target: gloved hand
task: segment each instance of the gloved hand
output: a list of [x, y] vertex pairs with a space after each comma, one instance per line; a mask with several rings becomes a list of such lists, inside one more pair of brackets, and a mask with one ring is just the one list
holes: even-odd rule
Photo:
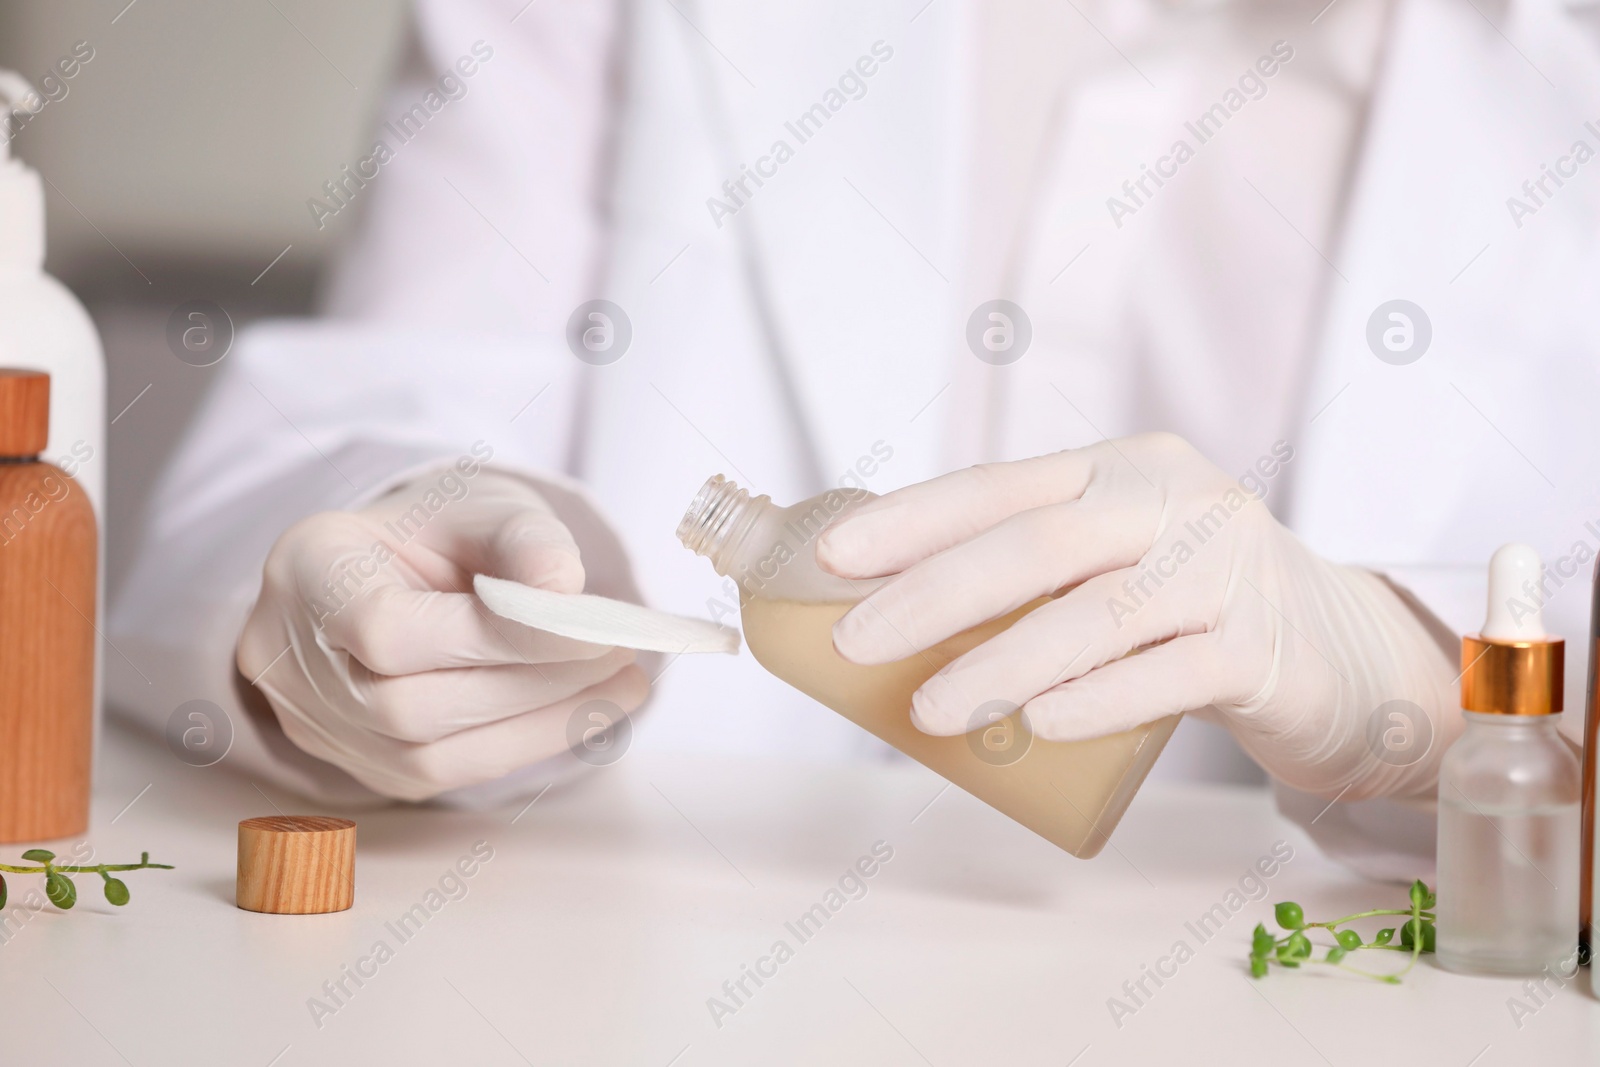
[[628, 650], [587, 644], [535, 630], [491, 615], [472, 595], [472, 575], [481, 572], [561, 592], [580, 593], [586, 580], [577, 545], [536, 489], [520, 479], [484, 470], [471, 480], [468, 494], [437, 509], [416, 508], [438, 477], [398, 488], [359, 511], [319, 513], [292, 526], [276, 542], [265, 563], [262, 590], [236, 644], [238, 669], [265, 693], [287, 737], [302, 749], [344, 769], [366, 786], [384, 795], [413, 801], [490, 780], [569, 749], [568, 718], [573, 709], [592, 699], [604, 699], [629, 713], [645, 701], [649, 683]]
[[[1066, 592], [943, 669], [916, 692], [911, 715], [928, 734], [953, 735], [974, 729], [974, 711], [996, 699], [1020, 706], [1037, 737], [1066, 741], [1102, 736], [1190, 709], [1221, 722], [1266, 770], [1289, 785], [1325, 796], [1417, 795], [1432, 789], [1445, 744], [1459, 730], [1454, 661], [1392, 587], [1371, 572], [1330, 563], [1313, 554], [1273, 518], [1266, 506], [1176, 436], [1154, 433], [1022, 461], [970, 468], [889, 494], [846, 515], [820, 536], [816, 555], [824, 568], [853, 580], [897, 574], [837, 622], [833, 640], [841, 656], [864, 665], [895, 661], [1042, 596]], [[1407, 700], [1423, 709], [1409, 752], [1380, 759], [1397, 724], [1383, 713], [1381, 746], [1371, 743], [1369, 722], [1381, 704]]]

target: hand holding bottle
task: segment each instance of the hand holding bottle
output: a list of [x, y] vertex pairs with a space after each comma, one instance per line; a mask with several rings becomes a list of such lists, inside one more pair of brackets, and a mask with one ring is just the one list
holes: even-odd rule
[[494, 617], [472, 595], [473, 574], [488, 573], [559, 592], [581, 593], [586, 579], [577, 544], [534, 487], [520, 479], [484, 470], [474, 478], [471, 492], [431, 513], [413, 508], [428, 485], [403, 486], [357, 511], [320, 513], [294, 525], [279, 538], [265, 563], [262, 590], [237, 642], [238, 669], [265, 693], [287, 737], [307, 752], [341, 767], [370, 789], [410, 801], [490, 780], [568, 750], [567, 720], [571, 711], [590, 699], [605, 699], [627, 713], [642, 704], [650, 686], [629, 651], [570, 640]]
[[[1259, 763], [1288, 785], [1329, 796], [1413, 795], [1431, 790], [1445, 742], [1457, 729], [1453, 660], [1391, 586], [1372, 573], [1317, 557], [1275, 520], [1263, 503], [1173, 434], [1149, 434], [1021, 461], [966, 469], [874, 499], [832, 525], [820, 538], [816, 556], [825, 569], [853, 580], [895, 575], [836, 623], [833, 640], [841, 656], [862, 664], [896, 661], [1044, 595], [1056, 599], [939, 671], [914, 695], [913, 720], [928, 734], [959, 734], [975, 727], [974, 710], [998, 700], [1020, 705], [1037, 737], [1073, 741], [1111, 734], [1176, 713], [1199, 709], [1224, 724]], [[1368, 720], [1380, 705], [1399, 698], [1421, 706], [1435, 737], [1430, 752], [1407, 765], [1377, 758], [1367, 740]]]

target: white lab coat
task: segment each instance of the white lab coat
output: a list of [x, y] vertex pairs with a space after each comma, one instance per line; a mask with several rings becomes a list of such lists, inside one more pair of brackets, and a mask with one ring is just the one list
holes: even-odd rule
[[[1600, 58], [1586, 8], [1545, 0], [1489, 7], [1463, 0], [1342, 0], [1324, 12], [1251, 0], [1057, 5], [1020, 0], [869, 6], [835, 0], [779, 9], [736, 2], [531, 5], [509, 26], [500, 4], [421, 2], [419, 73], [430, 81], [483, 39], [495, 57], [332, 221], [351, 243], [329, 290], [330, 321], [267, 324], [243, 335], [159, 492], [142, 557], [113, 614], [112, 704], [158, 729], [184, 700], [212, 699], [236, 720], [235, 763], [310, 793], [351, 802], [365, 795], [355, 782], [297, 752], [238, 702], [231, 650], [272, 539], [297, 517], [360, 500], [483, 439], [499, 464], [554, 485], [600, 591], [641, 593], [654, 605], [699, 615], [727, 610], [731, 589], [674, 541], [672, 528], [700, 481], [718, 471], [787, 503], [836, 480], [881, 441], [894, 455], [869, 482], [879, 492], [982, 459], [1018, 458], [1157, 427], [1182, 433], [1226, 470], [1243, 472], [1281, 439], [1296, 455], [1268, 494], [1274, 509], [1320, 553], [1385, 570], [1458, 634], [1481, 621], [1483, 563], [1499, 542], [1526, 539], [1555, 561], [1580, 541], [1600, 549], [1600, 500], [1588, 441], [1600, 398], [1592, 308], [1600, 163], [1584, 166], [1518, 226], [1505, 203], [1580, 138], [1599, 150]], [[747, 657], [674, 662], [634, 743], [830, 759], [880, 752], [866, 735], [767, 676]], [[1295, 57], [1119, 227], [1107, 204], [1280, 39]], [[1430, 847], [1431, 815], [1378, 843], [1371, 805], [1339, 805], [1313, 827], [1333, 850], [1365, 849], [1371, 870], [1402, 871]], [[590, 367], [568, 353], [561, 336], [572, 308], [597, 295], [621, 304], [633, 324], [632, 348], [616, 364]], [[963, 341], [970, 310], [995, 296], [1015, 300], [1033, 321], [1032, 348], [1010, 367], [980, 363]], [[1432, 321], [1432, 348], [1410, 366], [1382, 363], [1366, 345], [1368, 316], [1395, 297], [1418, 303]], [[1588, 566], [1552, 596], [1547, 619], [1570, 640], [1568, 695], [1581, 710]], [[881, 40], [894, 53], [804, 145], [785, 130]], [[720, 227], [706, 202], [782, 137], [795, 151]], [[1238, 754], [1186, 723], [1156, 773], [1197, 774]], [[425, 85], [406, 79], [391, 96], [391, 116], [421, 99]], [[1287, 796], [1284, 807], [1308, 824], [1323, 804]]]

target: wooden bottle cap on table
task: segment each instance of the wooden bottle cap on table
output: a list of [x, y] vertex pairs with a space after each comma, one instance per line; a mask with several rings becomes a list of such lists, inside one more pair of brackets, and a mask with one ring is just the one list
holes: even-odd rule
[[270, 816], [242, 820], [238, 827], [236, 903], [240, 909], [274, 914], [313, 914], [348, 910], [354, 902], [356, 823], [343, 818], [315, 816]]
[[0, 456], [14, 457], [35, 455], [43, 452], [47, 445], [49, 420], [50, 376], [40, 371], [13, 369], [0, 369]]

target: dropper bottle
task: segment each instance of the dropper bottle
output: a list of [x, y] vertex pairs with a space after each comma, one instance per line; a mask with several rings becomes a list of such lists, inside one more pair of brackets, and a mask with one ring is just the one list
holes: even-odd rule
[[1536, 550], [1526, 545], [1508, 544], [1497, 550], [1490, 562], [1488, 612], [1482, 633], [1463, 638], [1461, 692], [1466, 729], [1442, 760], [1439, 785], [1436, 950], [1439, 964], [1452, 971], [1483, 974], [1535, 974], [1546, 971], [1569, 978], [1576, 963], [1579, 876], [1580, 764], [1557, 729], [1563, 707], [1564, 642], [1544, 631], [1539, 593], [1542, 565]]

